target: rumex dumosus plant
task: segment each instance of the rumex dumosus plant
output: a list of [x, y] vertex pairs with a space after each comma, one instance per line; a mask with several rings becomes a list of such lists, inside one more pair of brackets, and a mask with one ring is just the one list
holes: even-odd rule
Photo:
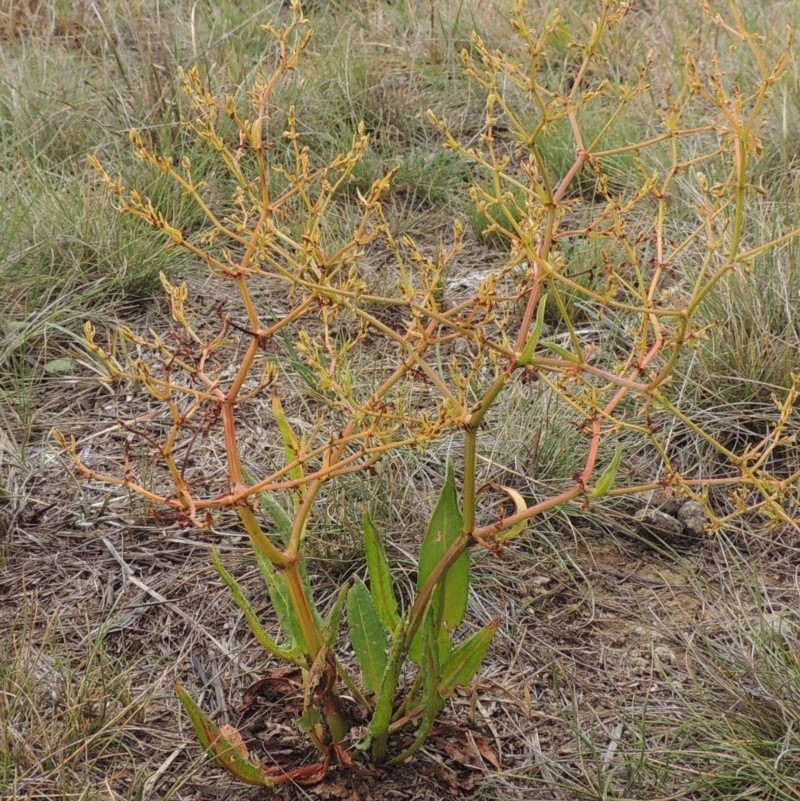
[[[241, 780], [260, 785], [320, 779], [332, 761], [348, 765], [357, 750], [380, 762], [404, 762], [424, 744], [447, 697], [477, 674], [500, 620], [458, 640], [457, 630], [466, 617], [472, 547], [499, 552], [538, 517], [558, 507], [641, 491], [684, 492], [704, 504], [709, 487], [732, 487], [737, 499], [730, 517], [758, 507], [781, 520], [798, 473], [778, 479], [767, 470], [770, 454], [783, 443], [797, 385], [779, 403], [774, 427], [744, 454], [732, 453], [702, 429], [673, 397], [669, 383], [683, 352], [704, 335], [698, 311], [716, 284], [794, 234], [761, 243], [746, 221], [751, 165], [768, 95], [787, 63], [785, 54], [772, 65], [734, 6], [713, 21], [734, 47], [749, 49], [758, 73], [749, 90], [730, 79], [716, 58], [704, 71], [688, 56], [681, 88], [665, 97], [660, 119], [636, 141], [607, 145], [618, 122], [630, 118], [651, 87], [652, 57], [614, 81], [601, 76], [603, 43], [618, 32], [628, 5], [607, 0], [583, 40], [556, 16], [534, 27], [522, 2], [512, 10], [516, 55], [490, 50], [477, 35], [463, 65], [486, 96], [485, 124], [478, 145], [464, 146], [443, 118], [429, 115], [448, 147], [480, 172], [471, 197], [488, 233], [508, 243], [501, 261], [465, 300], [448, 300], [448, 275], [459, 256], [465, 232], [455, 223], [452, 244], [430, 256], [414, 239], [394, 237], [381, 203], [391, 186], [391, 171], [362, 192], [352, 190], [354, 172], [370, 143], [360, 128], [347, 152], [318, 161], [292, 109], [276, 103], [276, 88], [297, 65], [312, 36], [297, 4], [286, 27], [266, 27], [275, 44], [276, 66], [252, 86], [245, 101], [210, 92], [195, 69], [181, 74], [193, 113], [182, 122], [190, 135], [210, 149], [236, 189], [221, 208], [185, 159], [178, 163], [159, 154], [135, 131], [130, 138], [140, 158], [176, 182], [207, 219], [203, 231], [180, 230], [146, 197], [113, 178], [92, 160], [123, 212], [142, 219], [205, 265], [224, 299], [215, 304], [191, 303], [188, 287], [162, 278], [175, 324], [168, 333], [139, 334], [122, 326], [107, 348], [87, 322], [86, 342], [115, 386], [131, 387], [151, 397], [164, 416], [120, 424], [130, 433], [118, 472], [93, 467], [93, 458], [59, 434], [85, 477], [131, 489], [153, 506], [170, 507], [185, 525], [209, 526], [225, 512], [234, 512], [247, 534], [284, 635], [272, 637], [216, 551], [212, 561], [258, 641], [272, 658], [298, 668], [305, 688], [298, 725], [322, 755], [320, 763], [294, 770], [270, 767], [251, 755], [237, 730], [215, 725], [179, 683], [176, 690], [206, 751]], [[326, 610], [319, 607], [307, 536], [331, 483], [346, 476], [379, 483], [374, 469], [385, 455], [403, 456], [447, 437], [461, 437], [460, 463], [449, 465], [420, 546], [414, 595], [403, 599], [385, 541], [365, 509], [363, 539], [368, 580], [348, 580]], [[480, 438], [500, 400], [523, 382], [536, 384], [567, 408], [583, 438], [570, 480], [534, 503], [516, 489], [490, 481], [479, 486]], [[724, 476], [684, 476], [661, 437], [661, 418], [670, 415], [730, 461]], [[256, 411], [267, 414], [283, 458], [269, 469], [243, 447], [241, 422]], [[627, 443], [644, 441], [663, 464], [659, 480], [642, 481], [622, 465]], [[391, 255], [392, 279], [376, 290], [365, 266], [379, 245]], [[565, 169], [551, 162], [547, 141], [557, 131], [574, 155]], [[193, 453], [222, 444], [221, 468], [194, 467]], [[570, 259], [580, 245], [594, 253], [590, 276], [575, 274]], [[568, 76], [547, 68], [547, 53], [570, 52]], [[340, 203], [358, 203], [356, 222], [341, 223]], [[299, 384], [307, 394], [303, 406], [287, 410], [286, 402]], [[343, 657], [341, 617], [357, 665]], [[725, 522], [709, 509], [710, 529]], [[506, 499], [493, 511], [487, 498]]]

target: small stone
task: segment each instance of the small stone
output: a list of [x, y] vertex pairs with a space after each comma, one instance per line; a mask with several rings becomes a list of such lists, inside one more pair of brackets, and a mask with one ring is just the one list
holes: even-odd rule
[[676, 517], [678, 511], [684, 502], [683, 499], [677, 498], [662, 489], [655, 489], [644, 493], [640, 496], [646, 507], [654, 507], [673, 517]]
[[641, 534], [648, 536], [655, 536], [662, 539], [672, 539], [682, 536], [683, 526], [680, 521], [656, 508], [649, 507], [637, 511], [634, 516]]
[[696, 537], [701, 537], [705, 532], [705, 526], [708, 521], [708, 517], [702, 505], [695, 501], [689, 501], [683, 503], [676, 516], [683, 526], [684, 533]]

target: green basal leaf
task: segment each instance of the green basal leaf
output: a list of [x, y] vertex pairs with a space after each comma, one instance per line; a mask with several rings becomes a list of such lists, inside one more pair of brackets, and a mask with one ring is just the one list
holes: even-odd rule
[[378, 693], [381, 688], [381, 683], [386, 669], [388, 642], [388, 638], [373, 604], [372, 597], [363, 581], [357, 578], [348, 594], [348, 621], [352, 643], [358, 663], [363, 675], [365, 685], [370, 692]]
[[304, 640], [301, 628], [291, 607], [287, 588], [283, 577], [268, 559], [258, 552], [255, 552], [257, 562], [266, 585], [280, 625], [287, 639], [297, 644], [298, 649], [304, 653], [308, 652], [307, 645]]
[[276, 499], [269, 493], [260, 493], [260, 505], [269, 516], [275, 525], [279, 536], [283, 544], [287, 544], [293, 527], [293, 523], [292, 519]]
[[398, 612], [391, 573], [382, 540], [367, 513], [364, 512], [363, 521], [366, 557], [370, 580], [370, 587], [375, 609], [387, 632], [394, 631], [400, 620]]
[[424, 656], [421, 668], [423, 681], [422, 694], [423, 713], [418, 733], [423, 730], [427, 732], [432, 726], [435, 718], [441, 708], [440, 679], [441, 668], [440, 651], [441, 644], [437, 637], [437, 633], [432, 625], [425, 628]]
[[69, 372], [74, 369], [74, 364], [72, 359], [68, 358], [58, 358], [49, 361], [43, 365], [43, 370], [48, 374], [56, 374]]
[[308, 706], [297, 722], [298, 728], [302, 733], [307, 733], [313, 730], [316, 726], [322, 722], [322, 714], [315, 706]]
[[424, 629], [423, 654], [420, 665], [422, 690], [421, 695], [421, 716], [414, 740], [409, 747], [391, 760], [389, 764], [399, 764], [411, 757], [426, 741], [435, 722], [436, 716], [441, 708], [441, 697], [439, 685], [439, 652], [440, 648], [435, 627], [427, 622], [422, 624]]
[[499, 618], [494, 620], [454, 648], [441, 666], [439, 684], [442, 697], [448, 697], [459, 686], [467, 684], [471, 681], [481, 665], [493, 637], [500, 623]]
[[[447, 478], [433, 513], [421, 548], [417, 586], [420, 591], [434, 570], [461, 533], [463, 520], [458, 508], [455, 481], [452, 467], [448, 467]], [[470, 562], [466, 549], [441, 579], [437, 588], [432, 595], [429, 608], [433, 611], [435, 624], [439, 630], [440, 653], [447, 650], [450, 632], [463, 621], [466, 611], [468, 597]], [[418, 664], [421, 663], [423, 634], [418, 630], [409, 650], [409, 657]]]
[[341, 617], [344, 605], [346, 601], [349, 590], [348, 586], [344, 585], [340, 590], [335, 601], [324, 622], [324, 629], [327, 648], [332, 650], [338, 640]]
[[369, 727], [369, 735], [366, 745], [371, 747], [373, 759], [378, 763], [385, 761], [388, 732], [393, 713], [399, 675], [403, 660], [403, 646], [406, 621], [402, 621], [391, 635], [391, 643], [372, 718]]
[[211, 758], [219, 765], [239, 780], [248, 784], [260, 786], [273, 786], [272, 782], [266, 777], [260, 767], [243, 756], [232, 741], [228, 739], [206, 714], [200, 708], [179, 682], [175, 682], [175, 690], [181, 703], [188, 715], [200, 743]]
[[216, 549], [212, 549], [212, 560], [216, 570], [228, 587], [234, 601], [243, 613], [252, 633], [261, 646], [274, 656], [282, 660], [290, 661], [302, 666], [306, 663], [301, 657], [301, 652], [296, 646], [288, 647], [282, 647], [265, 631], [246, 596], [237, 581], [223, 566]]

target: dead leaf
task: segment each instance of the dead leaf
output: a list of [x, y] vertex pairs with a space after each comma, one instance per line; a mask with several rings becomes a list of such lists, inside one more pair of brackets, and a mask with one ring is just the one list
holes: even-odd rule
[[485, 737], [478, 732], [471, 729], [450, 725], [437, 727], [431, 735], [436, 738], [436, 743], [452, 762], [471, 770], [483, 771], [487, 770], [487, 763], [496, 770], [501, 770], [500, 760], [489, 745]]
[[290, 668], [275, 672], [254, 682], [245, 690], [242, 702], [238, 710], [239, 717], [244, 717], [249, 711], [257, 699], [262, 698], [271, 701], [279, 701], [291, 695], [295, 695], [302, 690], [301, 672], [295, 668]]

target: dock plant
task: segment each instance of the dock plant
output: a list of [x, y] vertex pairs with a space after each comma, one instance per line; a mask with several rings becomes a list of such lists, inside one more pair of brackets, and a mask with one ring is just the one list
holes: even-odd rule
[[[392, 186], [392, 171], [357, 189], [353, 177], [371, 143], [362, 126], [345, 153], [324, 160], [294, 108], [277, 103], [277, 87], [299, 73], [313, 34], [297, 3], [283, 26], [266, 26], [272, 55], [246, 97], [214, 93], [195, 67], [180, 74], [190, 108], [182, 122], [186, 135], [219, 160], [233, 188], [229, 198], [194, 177], [191, 161], [162, 156], [145, 134], [133, 130], [130, 141], [141, 159], [178, 185], [206, 219], [202, 229], [183, 230], [144, 194], [91, 161], [122, 211], [162, 231], [170, 246], [190, 253], [218, 291], [199, 299], [186, 284], [161, 276], [174, 321], [169, 331], [100, 333], [87, 322], [85, 340], [112, 387], [149, 397], [151, 413], [120, 423], [127, 439], [116, 468], [62, 434], [60, 439], [87, 480], [120, 486], [187, 526], [208, 527], [233, 517], [247, 534], [282, 633], [271, 633], [219, 552], [212, 553], [215, 568], [269, 659], [298, 669], [304, 696], [297, 723], [321, 757], [314, 765], [286, 770], [257, 757], [237, 730], [211, 721], [180, 682], [176, 690], [206, 751], [243, 782], [259, 785], [320, 780], [331, 764], [349, 765], [361, 753], [377, 763], [404, 763], [426, 742], [448, 697], [474, 680], [502, 619], [462, 635], [468, 617], [471, 551], [501, 552], [551, 511], [645, 491], [682, 494], [706, 506], [710, 530], [754, 507], [780, 520], [799, 474], [774, 476], [769, 456], [782, 444], [798, 387], [777, 400], [775, 424], [743, 454], [726, 450], [683, 409], [671, 381], [682, 356], [704, 337], [703, 302], [725, 275], [741, 272], [796, 231], [763, 242], [747, 224], [766, 101], [788, 62], [785, 54], [770, 64], [759, 39], [732, 4], [721, 17], [707, 12], [725, 47], [747, 49], [755, 78], [727, 75], [724, 54], [702, 65], [687, 51], [680, 87], [659, 86], [657, 53], [645, 56], [625, 75], [604, 75], [604, 49], [619, 41], [629, 4], [603, 0], [592, 23], [581, 27], [554, 14], [543, 20], [518, 2], [509, 17], [515, 38], [502, 52], [474, 36], [463, 66], [486, 101], [481, 137], [465, 143], [435, 111], [428, 116], [445, 146], [473, 169], [472, 202], [487, 237], [505, 243], [467, 298], [452, 299], [447, 288], [467, 235], [456, 219], [450, 240], [439, 245], [394, 235], [382, 205]], [[363, 498], [379, 493], [381, 460], [407, 458], [450, 438], [451, 464], [442, 466], [440, 493], [418, 542], [416, 578], [410, 590], [394, 560], [394, 550], [367, 508], [362, 511], [365, 571], [347, 580], [323, 609], [308, 534], [326, 510], [324, 499], [337, 479], [364, 483]], [[499, 480], [480, 483], [479, 457], [500, 399], [529, 385], [551, 392], [579, 433], [571, 478], [546, 496], [533, 498]], [[663, 440], [664, 420], [676, 421], [715, 451], [729, 468], [712, 476], [685, 474]], [[277, 464], [242, 441], [242, 422], [257, 412], [280, 446]], [[646, 480], [636, 476], [630, 449], [643, 444], [661, 467]], [[661, 92], [660, 119], [637, 119], [641, 98]], [[711, 488], [735, 499], [722, 517], [707, 502]], [[195, 467], [195, 453], [214, 449], [216, 470]], [[343, 202], [359, 208], [356, 223], [343, 223], [338, 210]], [[560, 159], [552, 159], [554, 136], [562, 137]], [[381, 282], [368, 266], [380, 258]]]

